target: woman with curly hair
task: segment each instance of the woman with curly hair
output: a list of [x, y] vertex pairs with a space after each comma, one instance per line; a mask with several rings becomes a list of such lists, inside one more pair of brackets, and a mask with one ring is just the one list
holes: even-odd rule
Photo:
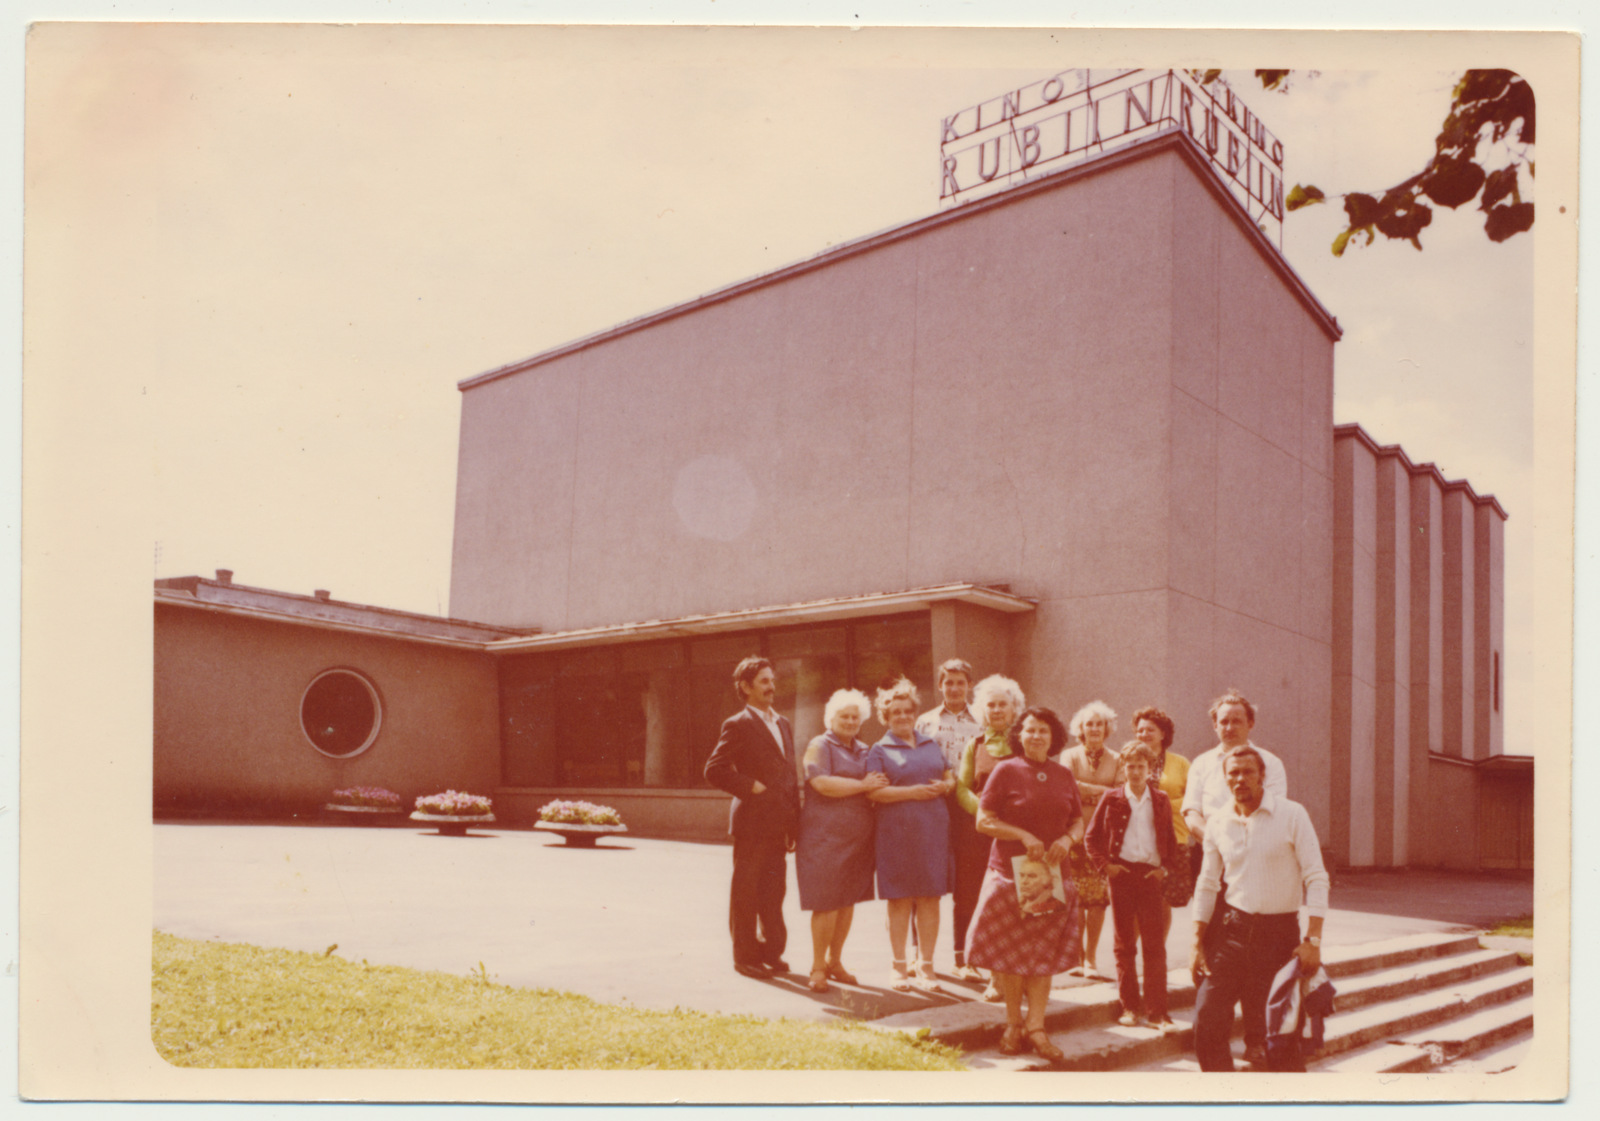
[[807, 796], [802, 807], [796, 854], [796, 873], [801, 910], [810, 911], [813, 957], [808, 986], [814, 992], [828, 992], [830, 980], [856, 985], [858, 979], [843, 967], [840, 953], [852, 925], [854, 904], [874, 899], [874, 808], [867, 795], [887, 784], [886, 775], [867, 771], [868, 746], [855, 736], [873, 709], [867, 697], [857, 690], [841, 689], [832, 694], [825, 707], [824, 721], [829, 730], [811, 741], [803, 757]]
[[[1116, 729], [1117, 714], [1104, 701], [1096, 700], [1081, 707], [1071, 718], [1070, 731], [1078, 743], [1063, 754], [1061, 762], [1075, 776], [1085, 819], [1091, 818], [1101, 797], [1107, 790], [1120, 786], [1124, 780], [1119, 755], [1107, 746], [1110, 736]], [[1085, 913], [1085, 944], [1082, 965], [1073, 971], [1089, 978], [1106, 979], [1096, 968], [1098, 947], [1110, 898], [1106, 875], [1081, 856], [1072, 863], [1079, 899]]]
[[[984, 724], [982, 730], [965, 745], [955, 772], [956, 785], [950, 805], [952, 851], [954, 855], [953, 916], [955, 927], [955, 976], [963, 981], [985, 981], [984, 975], [965, 958], [965, 941], [983, 884], [991, 849], [991, 839], [976, 830], [976, 817], [982, 791], [996, 764], [1014, 754], [1008, 735], [1017, 715], [1026, 707], [1024, 693], [1016, 681], [998, 674], [981, 679], [974, 691], [973, 707]], [[982, 999], [993, 1002], [1002, 998], [997, 984], [990, 977]]]
[[[866, 771], [887, 776], [887, 783], [868, 792], [867, 798], [877, 804], [876, 861], [878, 895], [887, 900], [895, 991], [908, 991], [915, 985], [929, 992], [942, 992], [934, 971], [933, 954], [940, 922], [940, 897], [950, 891], [949, 820], [942, 800], [954, 784], [937, 741], [915, 732], [919, 696], [911, 682], [902, 679], [877, 693], [876, 710], [889, 732], [867, 753]], [[905, 947], [913, 912], [916, 918], [920, 959], [915, 980], [908, 969]]]
[[1053, 975], [1068, 970], [1079, 960], [1081, 946], [1075, 888], [1070, 878], [1063, 877], [1064, 907], [1024, 912], [1017, 884], [1019, 857], [1058, 870], [1082, 841], [1085, 825], [1074, 777], [1052, 758], [1064, 745], [1067, 733], [1058, 715], [1047, 707], [1031, 707], [1023, 712], [1009, 733], [1014, 754], [994, 767], [980, 799], [976, 829], [993, 839], [988, 868], [967, 941], [968, 962], [992, 969], [1005, 1000], [1007, 1025], [999, 1047], [1004, 1054], [1015, 1055], [1028, 1046], [1048, 1062], [1061, 1062], [1062, 1052], [1051, 1042], [1043, 1024]]

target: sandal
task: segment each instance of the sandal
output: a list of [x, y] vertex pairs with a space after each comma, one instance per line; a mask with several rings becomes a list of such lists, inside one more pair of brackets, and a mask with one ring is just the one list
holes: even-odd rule
[[1000, 990], [996, 981], [991, 977], [988, 982], [987, 986], [982, 994], [982, 1000], [989, 1003], [997, 1003], [1003, 1001], [1003, 995]]
[[907, 961], [903, 959], [892, 959], [892, 965], [894, 969], [894, 979], [890, 987], [892, 991], [905, 993], [912, 992], [912, 983], [907, 970]]
[[1065, 1060], [1065, 1054], [1051, 1042], [1046, 1031], [1042, 1028], [1027, 1031], [1027, 1038], [1035, 1052], [1042, 1058], [1051, 1063], [1059, 1063]]
[[921, 961], [919, 965], [914, 983], [918, 989], [926, 992], [942, 994], [946, 992], [938, 980], [931, 961]]
[[810, 990], [817, 993], [824, 993], [830, 990], [828, 982], [828, 970], [824, 969], [815, 969], [811, 971], [807, 985]]
[[859, 984], [857, 977], [848, 971], [839, 962], [833, 962], [827, 966], [826, 971], [828, 977], [843, 984], [852, 985]]
[[999, 1049], [1002, 1054], [1012, 1056], [1021, 1054], [1026, 1048], [1022, 1025], [1018, 1024], [1008, 1024], [1001, 1038]]

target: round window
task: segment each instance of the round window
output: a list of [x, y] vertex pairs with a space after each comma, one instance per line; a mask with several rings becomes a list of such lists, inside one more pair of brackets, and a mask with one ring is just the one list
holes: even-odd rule
[[350, 670], [332, 669], [319, 674], [305, 690], [300, 707], [301, 726], [308, 739], [318, 751], [331, 757], [344, 758], [355, 756], [369, 748], [378, 735], [382, 713], [376, 688], [363, 676]]

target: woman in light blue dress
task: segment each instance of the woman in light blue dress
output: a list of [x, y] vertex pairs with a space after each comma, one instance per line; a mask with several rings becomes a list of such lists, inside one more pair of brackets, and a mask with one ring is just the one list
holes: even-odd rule
[[[876, 712], [889, 731], [867, 754], [866, 771], [886, 775], [889, 784], [869, 792], [867, 797], [877, 804], [876, 857], [878, 895], [887, 900], [895, 991], [909, 991], [913, 984], [929, 992], [943, 992], [933, 970], [933, 953], [940, 922], [940, 897], [952, 889], [949, 818], [942, 799], [955, 785], [937, 742], [914, 731], [919, 699], [915, 686], [903, 679], [877, 693]], [[909, 970], [904, 947], [914, 911], [921, 959], [914, 979]]]

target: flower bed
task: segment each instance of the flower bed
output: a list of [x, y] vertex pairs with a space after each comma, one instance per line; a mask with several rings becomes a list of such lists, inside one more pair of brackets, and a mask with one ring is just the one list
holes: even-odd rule
[[614, 808], [585, 801], [555, 800], [540, 808], [539, 815], [541, 822], [566, 824], [619, 826], [623, 824], [619, 814]]
[[399, 810], [402, 803], [402, 796], [395, 792], [381, 787], [358, 786], [333, 791], [329, 804], [336, 807], [366, 808], [388, 810]]
[[451, 790], [416, 798], [415, 812], [432, 816], [466, 817], [477, 816], [492, 816], [492, 804], [489, 798]]

